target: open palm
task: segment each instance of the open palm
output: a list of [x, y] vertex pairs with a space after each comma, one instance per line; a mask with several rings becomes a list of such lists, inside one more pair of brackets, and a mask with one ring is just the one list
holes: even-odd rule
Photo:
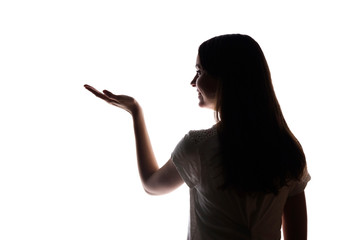
[[115, 95], [109, 91], [107, 90], [103, 90], [103, 92], [98, 91], [98, 90], [91, 86], [86, 84], [84, 87], [96, 96], [102, 99], [110, 104], [123, 109], [127, 111], [131, 114], [135, 112], [138, 107], [138, 105], [135, 99], [129, 96], [125, 95]]

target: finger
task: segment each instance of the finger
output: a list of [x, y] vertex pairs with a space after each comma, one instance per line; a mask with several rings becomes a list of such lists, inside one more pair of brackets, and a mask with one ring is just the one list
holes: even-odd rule
[[97, 91], [95, 88], [89, 85], [85, 84], [84, 86], [87, 90], [96, 91]]
[[103, 93], [109, 98], [115, 101], [117, 101], [119, 96], [115, 95], [109, 91], [107, 90], [103, 90]]
[[109, 91], [107, 90], [103, 90], [103, 93], [108, 96], [111, 97], [116, 97], [116, 95], [115, 95]]
[[95, 91], [100, 93], [98, 90], [93, 87], [89, 85], [85, 84], [84, 86], [87, 90], [91, 91]]
[[107, 95], [113, 95], [110, 91], [106, 90], [103, 90], [103, 93]]
[[84, 85], [84, 87], [96, 96], [108, 102], [112, 100], [111, 99], [94, 88], [88, 85]]
[[93, 88], [87, 88], [90, 92], [99, 97], [102, 96], [106, 96], [97, 90]]

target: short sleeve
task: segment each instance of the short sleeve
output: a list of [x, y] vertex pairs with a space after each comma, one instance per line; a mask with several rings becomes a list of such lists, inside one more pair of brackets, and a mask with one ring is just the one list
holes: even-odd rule
[[194, 187], [198, 184], [199, 180], [200, 165], [199, 162], [198, 151], [195, 143], [191, 140], [190, 134], [186, 134], [182, 140], [178, 144], [175, 148], [171, 156], [171, 158], [177, 170], [184, 181], [190, 188]]
[[291, 187], [289, 191], [289, 197], [294, 196], [302, 192], [306, 188], [307, 184], [311, 179], [311, 177], [306, 168], [304, 171], [304, 173], [300, 181], [296, 181]]

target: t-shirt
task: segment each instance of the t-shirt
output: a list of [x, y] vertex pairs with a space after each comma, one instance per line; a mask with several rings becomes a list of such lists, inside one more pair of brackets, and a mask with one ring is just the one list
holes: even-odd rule
[[218, 188], [223, 181], [218, 167], [221, 160], [216, 125], [211, 128], [204, 130], [190, 131], [178, 144], [172, 154], [172, 160], [179, 173], [190, 190], [190, 217], [188, 235], [188, 240], [211, 240], [215, 239], [224, 240], [273, 240], [281, 238], [281, 233], [282, 215], [284, 206], [288, 197], [302, 192], [305, 188], [311, 176], [306, 172], [301, 181], [294, 181], [290, 182], [289, 186], [281, 188], [278, 195], [270, 194], [259, 194], [255, 196], [240, 196], [234, 192], [229, 190], [221, 190]]

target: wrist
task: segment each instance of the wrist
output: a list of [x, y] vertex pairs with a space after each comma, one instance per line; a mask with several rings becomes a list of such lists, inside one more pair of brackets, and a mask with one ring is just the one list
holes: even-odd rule
[[140, 113], [141, 115], [142, 109], [139, 103], [135, 100], [133, 105], [130, 110], [130, 113], [133, 117], [137, 117]]

